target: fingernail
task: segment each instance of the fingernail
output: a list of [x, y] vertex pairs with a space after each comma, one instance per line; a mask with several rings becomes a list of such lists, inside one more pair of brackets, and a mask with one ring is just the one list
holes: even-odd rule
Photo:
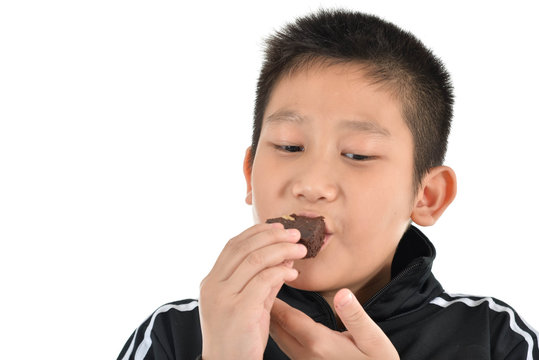
[[349, 304], [350, 304], [353, 299], [353, 295], [349, 290], [348, 292], [345, 296], [340, 299], [339, 304], [336, 304], [336, 306], [341, 307], [343, 307]]
[[286, 229], [287, 234], [290, 236], [295, 238], [301, 236], [300, 232], [296, 229], [292, 228], [290, 229]]
[[296, 243], [296, 247], [306, 254], [308, 250], [306, 246], [304, 244], [300, 243]]

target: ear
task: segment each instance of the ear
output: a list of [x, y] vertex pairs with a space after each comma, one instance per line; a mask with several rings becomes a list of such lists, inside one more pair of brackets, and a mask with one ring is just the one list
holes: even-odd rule
[[252, 205], [252, 191], [251, 176], [252, 172], [251, 161], [250, 162], [251, 156], [251, 147], [248, 147], [245, 154], [243, 166], [243, 171], [244, 175], [247, 185], [247, 193], [245, 201], [248, 205]]
[[430, 170], [424, 178], [421, 186], [416, 197], [414, 207], [411, 215], [412, 221], [421, 226], [429, 226], [434, 224], [454, 199], [456, 195], [457, 185], [455, 172], [450, 168], [446, 166], [438, 166]]

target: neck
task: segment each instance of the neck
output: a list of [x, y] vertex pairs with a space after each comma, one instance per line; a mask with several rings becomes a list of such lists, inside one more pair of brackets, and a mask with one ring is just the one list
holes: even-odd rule
[[[391, 280], [391, 267], [389, 266], [383, 269], [372, 278], [365, 283], [359, 286], [345, 286], [349, 289], [354, 293], [360, 304], [364, 304], [381, 289]], [[334, 290], [326, 291], [320, 293], [332, 309], [334, 313], [336, 313], [334, 305], [334, 295], [341, 289], [336, 289]], [[338, 319], [339, 323], [341, 321]]]

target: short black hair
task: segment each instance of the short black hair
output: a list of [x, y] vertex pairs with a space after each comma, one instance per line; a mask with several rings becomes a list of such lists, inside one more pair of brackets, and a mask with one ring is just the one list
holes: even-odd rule
[[297, 19], [266, 39], [265, 45], [264, 59], [258, 80], [255, 103], [250, 165], [253, 164], [262, 126], [263, 117], [273, 89], [282, 76], [316, 63], [357, 63], [365, 66], [368, 78], [390, 91], [402, 104], [402, 115], [413, 136], [414, 144], [414, 186], [417, 191], [424, 175], [433, 167], [442, 165], [445, 157], [453, 110], [453, 90], [449, 74], [441, 61], [412, 34], [378, 17], [358, 12], [345, 10], [320, 10], [314, 13]]

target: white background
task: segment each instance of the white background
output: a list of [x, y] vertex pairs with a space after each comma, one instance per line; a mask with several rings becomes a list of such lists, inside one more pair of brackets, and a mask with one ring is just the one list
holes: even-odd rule
[[539, 148], [537, 24], [531, 2], [512, 1], [506, 4], [467, 2], [467, 6], [444, 2], [324, 1], [206, 2], [184, 5], [179, 2], [108, 1], [4, 1], [0, 6], [0, 306], [2, 358], [114, 359], [133, 330], [157, 307], [169, 301], [198, 296], [198, 284], [211, 267], [225, 242], [252, 224], [251, 209], [244, 204], [245, 186], [242, 174], [243, 154], [250, 141], [252, 110], [264, 36], [291, 19], [320, 7], [338, 5], [377, 14], [414, 33], [443, 60], [453, 77], [456, 96], [455, 116], [447, 163], [457, 171], [459, 186], [457, 199], [435, 227], [424, 229], [438, 248], [434, 271], [447, 291], [499, 297], [516, 308], [529, 323], [539, 327], [539, 311], [536, 304], [539, 183], [537, 159]]

